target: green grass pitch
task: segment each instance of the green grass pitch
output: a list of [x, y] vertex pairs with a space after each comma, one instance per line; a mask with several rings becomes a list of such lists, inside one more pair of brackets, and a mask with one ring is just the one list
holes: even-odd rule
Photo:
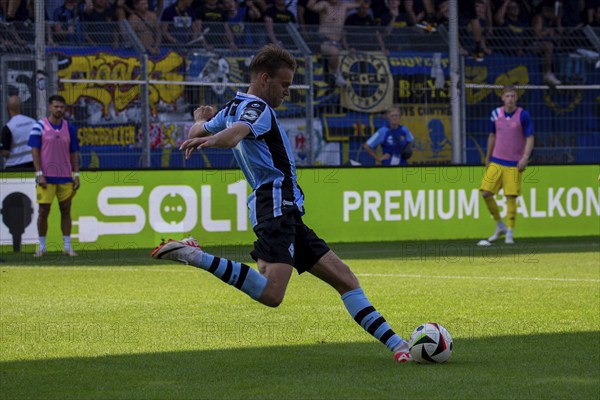
[[[600, 387], [600, 239], [596, 238], [522, 239], [513, 246], [500, 244], [484, 249], [465, 241], [340, 244], [332, 246], [356, 273], [371, 301], [399, 334], [407, 338], [418, 324], [432, 320], [445, 326], [454, 337], [454, 354], [444, 365], [394, 364], [392, 354], [351, 320], [334, 290], [308, 274], [292, 277], [284, 303], [277, 310], [264, 307], [203, 271], [191, 267], [152, 260], [148, 250], [82, 251], [77, 259], [51, 254], [41, 260], [32, 259], [30, 247], [20, 254], [0, 253], [0, 376], [0, 399], [176, 399], [195, 398], [218, 399], [384, 399], [412, 398], [497, 399], [599, 399]], [[250, 263], [248, 246], [206, 249], [217, 254]]]

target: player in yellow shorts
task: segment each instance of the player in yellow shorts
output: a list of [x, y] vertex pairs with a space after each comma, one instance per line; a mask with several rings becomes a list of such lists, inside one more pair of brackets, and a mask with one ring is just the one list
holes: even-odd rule
[[48, 106], [49, 116], [37, 122], [33, 127], [27, 144], [32, 148], [33, 162], [36, 172], [36, 185], [37, 203], [39, 204], [37, 225], [39, 237], [39, 245], [33, 256], [42, 257], [47, 251], [46, 237], [48, 229], [48, 218], [55, 196], [58, 200], [61, 217], [61, 230], [63, 234], [63, 251], [65, 255], [72, 256], [77, 255], [71, 246], [71, 230], [72, 226], [71, 211], [72, 198], [80, 185], [78, 159], [79, 146], [76, 128], [64, 119], [65, 99], [57, 94], [49, 97]]
[[505, 196], [521, 196], [522, 178], [522, 172], [515, 167], [506, 166], [492, 162], [491, 161], [485, 171], [484, 177], [479, 190], [490, 192], [496, 194], [502, 189]]
[[[496, 229], [487, 241], [492, 242], [506, 234], [505, 243], [514, 244], [513, 233], [516, 216], [516, 198], [521, 195], [521, 176], [527, 165], [534, 144], [533, 127], [529, 113], [516, 105], [517, 93], [514, 86], [505, 86], [502, 95], [503, 106], [493, 109], [490, 120], [490, 130], [485, 161], [486, 169], [480, 188], [483, 198], [490, 213], [496, 222]], [[502, 189], [507, 201], [507, 225], [503, 222], [494, 196], [498, 193]]]
[[64, 183], [62, 184], [47, 184], [45, 188], [40, 185], [36, 185], [37, 203], [40, 204], [51, 204], [56, 196], [59, 203], [61, 203], [72, 198], [76, 193], [73, 187], [73, 183]]

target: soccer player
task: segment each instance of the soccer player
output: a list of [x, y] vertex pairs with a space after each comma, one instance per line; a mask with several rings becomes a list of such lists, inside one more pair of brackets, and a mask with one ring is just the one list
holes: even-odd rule
[[270, 44], [261, 49], [253, 58], [249, 68], [251, 82], [247, 93], [239, 93], [216, 114], [211, 106], [200, 106], [194, 113], [196, 121], [180, 148], [190, 157], [194, 150], [211, 147], [232, 148], [236, 159], [253, 190], [248, 199], [251, 223], [257, 237], [251, 255], [257, 261], [258, 271], [244, 264], [212, 255], [202, 250], [193, 238], [178, 241], [170, 240], [157, 247], [152, 253], [152, 257], [177, 261], [203, 269], [245, 293], [255, 300], [269, 307], [276, 307], [281, 304], [294, 268], [300, 273], [309, 272], [337, 290], [346, 308], [355, 321], [393, 352], [397, 363], [411, 360], [407, 342], [395, 333], [387, 322], [368, 300], [353, 272], [301, 219], [304, 212], [304, 196], [297, 183], [295, 162], [287, 135], [279, 123], [274, 110], [288, 97], [296, 68], [296, 60], [283, 48]]
[[[513, 233], [516, 215], [516, 199], [521, 193], [522, 173], [525, 169], [534, 146], [533, 126], [529, 113], [522, 108], [517, 106], [517, 93], [514, 85], [504, 86], [501, 97], [504, 105], [493, 110], [490, 119], [490, 130], [485, 161], [486, 170], [480, 188], [481, 193], [488, 209], [496, 222], [496, 229], [488, 241], [492, 242], [505, 235], [505, 243], [514, 244]], [[505, 225], [500, 216], [498, 207], [494, 195], [502, 188], [507, 202], [507, 224]]]

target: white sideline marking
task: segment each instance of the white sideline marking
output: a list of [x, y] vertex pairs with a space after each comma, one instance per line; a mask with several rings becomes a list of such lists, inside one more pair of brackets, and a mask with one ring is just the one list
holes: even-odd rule
[[[390, 277], [403, 278], [426, 279], [448, 279], [471, 280], [492, 280], [515, 281], [540, 281], [563, 282], [583, 282], [600, 283], [600, 279], [588, 278], [555, 278], [533, 277], [517, 277], [495, 276], [475, 276], [453, 275], [434, 275], [412, 274], [389, 274], [367, 273], [354, 273], [359, 277]], [[33, 266], [5, 266], [2, 268], [7, 268], [20, 270], [27, 269], [34, 269], [40, 271], [55, 270], [70, 271], [75, 272], [79, 271], [126, 272], [165, 272], [188, 273], [196, 273], [201, 270], [197, 268], [180, 268], [132, 267], [127, 267], [101, 266], [89, 267]], [[175, 267], [186, 267], [183, 265], [178, 265], [174, 264]]]
[[[527, 243], [517, 243], [513, 245], [506, 245], [501, 239], [497, 244], [484, 248], [478, 246], [475, 238], [472, 243], [467, 243], [463, 240], [455, 243], [450, 242], [448, 243], [411, 242], [403, 243], [398, 246], [402, 249], [414, 249], [424, 251], [428, 251], [447, 248], [457, 251], [469, 251], [473, 254], [494, 253], [494, 251], [510, 253], [535, 254], [535, 250], [548, 249], [552, 249], [558, 246], [562, 248], [590, 248], [590, 251], [597, 251], [600, 247], [599, 243], [568, 243], [559, 245], [551, 243], [537, 243], [533, 242]], [[336, 246], [332, 246], [332, 250], [345, 255], [345, 259], [354, 254], [389, 254], [391, 249], [387, 248], [382, 249], [356, 248], [349, 250], [336, 250]], [[419, 258], [420, 254], [409, 254], [405, 255], [399, 254], [389, 258]], [[459, 253], [456, 257], [460, 257]]]
[[414, 278], [421, 279], [425, 278], [430, 279], [451, 279], [474, 280], [504, 280], [511, 281], [509, 280], [526, 281], [545, 281], [568, 282], [587, 282], [600, 283], [600, 279], [572, 278], [554, 278], [532, 277], [508, 277], [488, 276], [490, 277], [482, 276], [462, 276], [458, 275], [454, 276], [450, 275], [433, 275], [411, 274], [384, 274], [362, 273], [356, 273], [355, 276], [374, 277], [387, 277], [410, 278]]

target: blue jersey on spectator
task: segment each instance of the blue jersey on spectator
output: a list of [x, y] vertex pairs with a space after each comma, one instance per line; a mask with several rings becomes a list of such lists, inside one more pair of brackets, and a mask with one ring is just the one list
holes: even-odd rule
[[[400, 154], [407, 144], [413, 142], [415, 139], [407, 127], [401, 125], [394, 129], [393, 129], [388, 126], [383, 127], [377, 130], [367, 141], [367, 145], [373, 149], [377, 149], [377, 146], [381, 145], [383, 154], [390, 154], [391, 157], [382, 161], [382, 165], [406, 165], [407, 161], [402, 159]], [[399, 163], [394, 162], [399, 159]]]

